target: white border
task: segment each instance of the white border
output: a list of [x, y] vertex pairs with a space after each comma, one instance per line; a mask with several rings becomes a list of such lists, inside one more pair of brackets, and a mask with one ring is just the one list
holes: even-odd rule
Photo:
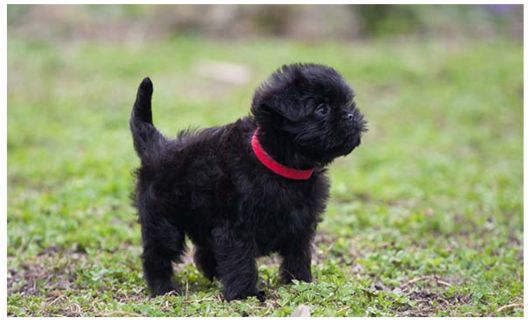
[[1, 107], [0, 112], [0, 166], [1, 170], [0, 185], [0, 206], [1, 224], [2, 232], [0, 236], [1, 254], [0, 258], [2, 261], [0, 268], [0, 273], [2, 277], [0, 290], [2, 299], [0, 307], [0, 315], [4, 316], [7, 315], [7, 10], [7, 6], [1, 6], [0, 10], [0, 14], [2, 21], [0, 28], [1, 47], [2, 69], [0, 85], [0, 103]]
[[109, 2], [95, 1], [36, 1], [6, 1], [7, 4], [91, 4], [350, 4], [354, 5], [367, 4], [438, 4], [442, 5], [459, 4], [513, 4], [524, 4], [524, 1], [516, 1], [488, 0], [480, 1], [476, 0], [468, 1], [459, 1], [451, 0], [440, 2], [442, 1], [420, 1], [416, 0], [408, 1], [361, 1], [357, 2], [336, 0], [322, 1], [313, 0], [283, 1], [272, 1], [268, 0], [262, 1], [182, 1], [177, 2], [165, 0], [159, 0], [147, 3], [142, 1], [134, 0], [131, 1], [121, 0]]
[[[7, 14], [6, 5], [1, 5], [0, 14], [2, 21], [0, 32], [1, 42], [1, 54], [3, 63], [0, 103], [1, 107], [0, 122], [0, 165], [1, 169], [0, 200], [0, 207], [2, 231], [0, 244], [2, 261], [0, 271], [3, 275], [0, 290], [2, 300], [0, 304], [0, 317], [11, 323], [25, 323], [29, 321], [65, 324], [73, 320], [66, 318], [6, 318], [7, 308], [6, 294], [7, 286], [7, 197]], [[98, 318], [97, 322], [118, 322], [132, 324], [143, 324], [155, 320], [160, 323], [175, 324], [175, 322], [198, 323], [235, 324], [233, 323], [245, 324], [249, 322], [256, 324], [268, 323], [272, 321], [285, 323], [300, 322], [307, 324], [314, 324], [331, 321], [344, 324], [353, 322], [370, 323], [388, 322], [406, 324], [418, 324], [426, 321], [434, 323], [444, 323], [448, 321], [460, 323], [467, 322], [482, 324], [496, 322], [524, 323], [529, 316], [522, 318], [453, 318], [449, 320], [445, 318], [327, 318], [252, 318], [252, 320], [241, 318], [181, 318], [177, 320], [173, 318]], [[229, 4], [250, 4], [254, 3], [267, 4], [319, 4], [319, 1], [291, 1], [287, 2], [273, 1], [230, 1]], [[444, 4], [524, 4], [524, 1], [444, 1]], [[529, 114], [524, 114], [524, 164], [526, 168], [529, 138], [529, 134], [525, 127], [529, 125]], [[7, 4], [75, 4], [76, 2], [58, 1], [54, 2], [34, 1], [8, 1]], [[153, 3], [166, 4], [221, 4], [225, 1], [194, 2], [157, 1]], [[397, 4], [401, 3], [414, 4], [439, 4], [439, 2], [419, 1], [385, 1], [381, 4]], [[528, 277], [524, 278], [524, 294], [526, 307], [530, 291]], [[75, 318], [76, 322], [87, 324], [94, 322], [94, 318]], [[526, 52], [528, 41], [527, 25], [525, 21], [524, 26], [524, 47]], [[528, 259], [528, 249], [527, 240], [524, 239], [524, 260]], [[352, 4], [347, 1], [326, 1], [325, 4]], [[129, 3], [142, 4], [138, 1], [114, 1], [113, 4], [125, 4]], [[524, 187], [529, 185], [530, 177], [525, 172], [524, 177]], [[524, 6], [524, 16], [528, 18], [529, 6]], [[356, 4], [376, 4], [376, 1], [364, 1]], [[528, 233], [528, 222], [524, 223], [524, 232]], [[528, 84], [524, 83], [524, 92], [528, 94]], [[529, 74], [526, 64], [524, 68], [525, 77]], [[528, 263], [525, 262], [524, 268], [525, 274], [528, 274], [527, 269]], [[85, 3], [95, 4], [104, 2], [86, 1]], [[524, 220], [528, 220], [526, 211], [524, 211]], [[525, 197], [524, 204], [528, 202]], [[527, 309], [525, 315], [529, 314]], [[527, 106], [525, 102], [525, 110]]]

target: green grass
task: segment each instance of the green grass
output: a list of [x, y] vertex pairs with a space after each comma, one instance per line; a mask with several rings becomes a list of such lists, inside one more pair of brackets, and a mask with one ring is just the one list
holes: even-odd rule
[[[523, 316], [523, 44], [506, 41], [468, 41], [413, 40], [310, 44], [285, 41], [217, 42], [186, 38], [152, 44], [55, 43], [33, 42], [10, 36], [8, 52], [8, 315], [97, 315], [194, 316], [289, 315], [300, 305], [307, 305], [314, 316], [392, 316], [396, 315]], [[361, 147], [348, 157], [337, 160], [331, 168], [332, 194], [316, 243], [313, 267], [315, 283], [279, 284], [276, 257], [259, 259], [260, 283], [268, 298], [264, 304], [254, 299], [229, 303], [221, 300], [219, 283], [209, 283], [191, 264], [180, 265], [176, 279], [184, 289], [184, 295], [148, 299], [140, 265], [140, 229], [128, 198], [133, 182], [131, 172], [138, 164], [128, 131], [128, 115], [140, 79], [148, 74], [155, 83], [154, 112], [156, 125], [168, 135], [188, 126], [210, 126], [229, 122], [247, 114], [253, 90], [276, 66], [295, 61], [311, 61], [335, 66], [355, 87], [359, 104], [370, 125]], [[213, 80], [197, 72], [203, 60], [238, 63], [250, 71], [249, 83], [235, 84]]]

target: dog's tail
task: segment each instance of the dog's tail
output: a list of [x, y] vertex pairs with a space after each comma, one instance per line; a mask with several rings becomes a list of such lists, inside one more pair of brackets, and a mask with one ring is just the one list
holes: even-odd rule
[[134, 147], [143, 163], [151, 153], [164, 145], [167, 141], [164, 137], [153, 125], [152, 120], [151, 100], [153, 91], [153, 86], [151, 81], [147, 76], [139, 86], [136, 99], [131, 114], [130, 123], [130, 127], [133, 139]]

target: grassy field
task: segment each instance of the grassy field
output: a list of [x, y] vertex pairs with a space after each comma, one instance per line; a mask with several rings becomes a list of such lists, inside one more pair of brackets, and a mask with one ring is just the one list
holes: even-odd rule
[[[33, 42], [10, 36], [8, 51], [8, 315], [19, 316], [132, 316], [289, 316], [301, 305], [307, 306], [313, 316], [392, 316], [396, 315], [493, 316], [523, 316], [523, 44], [506, 41], [444, 41], [410, 40], [345, 43], [304, 44], [288, 41], [217, 42], [186, 38], [157, 43], [59, 43]], [[311, 61], [335, 66], [356, 88], [358, 102], [370, 125], [361, 147], [348, 157], [337, 160], [331, 168], [332, 196], [316, 241], [313, 268], [315, 283], [279, 284], [276, 256], [258, 260], [261, 285], [267, 296], [265, 304], [253, 299], [228, 303], [221, 300], [219, 283], [209, 283], [189, 261], [177, 267], [176, 281], [184, 287], [184, 295], [148, 299], [140, 265], [140, 229], [128, 198], [133, 182], [131, 172], [138, 164], [128, 131], [128, 117], [138, 82], [147, 74], [155, 83], [154, 121], [167, 135], [187, 126], [209, 126], [226, 123], [247, 114], [253, 90], [276, 66], [295, 61]], [[213, 78], [200, 69], [205, 65], [218, 66], [212, 62], [237, 63], [236, 79]]]

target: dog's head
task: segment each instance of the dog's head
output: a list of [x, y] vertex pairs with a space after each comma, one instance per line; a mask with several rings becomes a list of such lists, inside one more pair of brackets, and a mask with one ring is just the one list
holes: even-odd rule
[[359, 112], [353, 99], [355, 94], [338, 72], [327, 66], [312, 64], [294, 64], [283, 66], [275, 72], [256, 91], [253, 99], [251, 111], [261, 129], [272, 136], [276, 135], [291, 140], [293, 149], [309, 158], [317, 164], [324, 165], [330, 163], [334, 158], [348, 154], [361, 143], [361, 134], [366, 130], [363, 115]]

